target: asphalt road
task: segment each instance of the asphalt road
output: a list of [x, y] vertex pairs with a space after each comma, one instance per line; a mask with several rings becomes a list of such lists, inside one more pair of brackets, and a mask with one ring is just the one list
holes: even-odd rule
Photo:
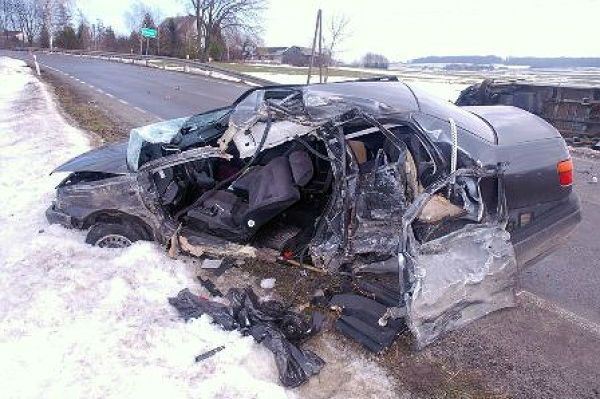
[[[52, 54], [39, 54], [38, 59], [41, 64], [97, 91], [125, 105], [131, 106], [158, 119], [167, 119], [189, 115], [229, 104], [247, 89], [245, 85], [192, 75], [94, 59]], [[590, 183], [592, 176], [600, 177], [600, 161], [574, 157], [576, 168], [576, 186], [582, 201], [583, 221], [567, 243], [545, 259], [521, 273], [520, 283], [522, 288], [595, 323], [600, 323], [600, 212], [600, 183]], [[31, 56], [25, 53], [5, 52], [0, 51], [0, 55], [4, 54], [12, 57], [30, 60]]]
[[521, 275], [522, 288], [544, 298], [548, 299], [573, 312], [596, 323], [600, 323], [600, 183], [592, 183], [592, 177], [600, 178], [600, 160], [596, 160], [573, 156], [575, 167], [575, 187], [581, 199], [583, 219], [566, 244], [562, 246], [546, 258], [524, 271]]
[[[131, 105], [161, 119], [169, 119], [192, 115], [229, 104], [250, 87], [243, 84], [172, 71], [163, 70], [90, 58], [85, 58], [56, 54], [46, 54], [38, 53], [37, 58], [41, 65], [60, 72], [77, 81], [99, 90], [104, 94], [112, 97], [125, 105]], [[30, 61], [32, 56], [23, 52], [0, 52], [9, 56]]]

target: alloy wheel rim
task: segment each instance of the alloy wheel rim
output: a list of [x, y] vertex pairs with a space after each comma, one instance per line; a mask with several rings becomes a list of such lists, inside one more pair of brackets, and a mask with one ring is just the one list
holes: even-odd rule
[[101, 248], [124, 248], [129, 246], [133, 243], [131, 240], [124, 236], [116, 234], [110, 234], [100, 238], [95, 244], [97, 246]]

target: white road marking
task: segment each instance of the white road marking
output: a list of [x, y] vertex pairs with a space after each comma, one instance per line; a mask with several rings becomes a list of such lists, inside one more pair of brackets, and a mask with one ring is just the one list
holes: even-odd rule
[[[88, 86], [89, 88], [94, 89], [98, 92], [107, 96], [112, 99], [116, 99], [123, 104], [130, 105], [128, 102], [122, 99], [119, 99], [112, 94], [108, 93], [101, 89], [97, 88], [93, 85], [85, 82], [80, 79], [73, 76], [65, 72], [52, 67], [41, 64], [45, 67], [54, 70], [63, 74], [75, 80], [80, 83]], [[137, 106], [134, 106], [135, 109], [156, 119], [159, 121], [164, 121], [164, 119], [153, 114]], [[204, 80], [210, 81], [210, 79], [206, 79]]]
[[540, 308], [555, 314], [561, 318], [574, 324], [589, 332], [593, 333], [600, 336], [600, 325], [568, 310], [563, 308], [557, 304], [547, 300], [527, 291], [521, 291], [518, 295], [518, 297], [526, 302], [536, 305]]

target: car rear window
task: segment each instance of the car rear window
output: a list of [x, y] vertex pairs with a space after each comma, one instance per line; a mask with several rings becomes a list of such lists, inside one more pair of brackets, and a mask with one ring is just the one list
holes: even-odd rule
[[432, 95], [418, 88], [410, 86], [418, 99], [421, 112], [446, 121], [451, 117], [456, 122], [457, 126], [480, 138], [492, 143], [496, 143], [496, 136], [494, 131], [484, 120], [468, 111], [461, 108], [448, 101], [443, 100]]

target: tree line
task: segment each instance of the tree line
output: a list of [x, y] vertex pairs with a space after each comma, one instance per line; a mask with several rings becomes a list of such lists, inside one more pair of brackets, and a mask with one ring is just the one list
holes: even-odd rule
[[[31, 46], [51, 48], [112, 51], [196, 58], [206, 61], [210, 59], [221, 60], [238, 60], [248, 56], [252, 49], [260, 44], [260, 18], [265, 6], [265, 0], [186, 0], [192, 13], [187, 16], [162, 18], [159, 11], [148, 6], [139, 0], [131, 5], [125, 16], [129, 31], [129, 35], [117, 34], [111, 26], [106, 26], [100, 19], [90, 22], [80, 11], [76, 11], [72, 0], [0, 0], [0, 32], [16, 31], [22, 33], [22, 41], [12, 45]], [[141, 36], [141, 28], [151, 28], [158, 30], [158, 39], [147, 40]]]
[[[262, 44], [261, 35], [262, 16], [267, 0], [177, 0], [187, 4], [189, 13], [182, 16], [164, 17], [160, 11], [138, 0], [131, 4], [123, 17], [129, 34], [119, 33], [100, 19], [89, 21], [83, 13], [75, 8], [74, 0], [0, 0], [0, 31], [8, 35], [9, 31], [23, 33], [19, 43], [4, 41], [6, 47], [20, 46], [64, 49], [68, 50], [109, 51], [139, 54], [162, 55], [183, 58], [223, 61], [237, 61], [251, 58]], [[323, 39], [324, 49], [329, 65], [348, 35], [349, 20], [344, 14], [330, 16]], [[388, 68], [389, 60], [381, 54], [368, 53], [356, 64], [376, 68]], [[157, 29], [158, 38], [148, 40], [141, 35], [142, 28]]]

